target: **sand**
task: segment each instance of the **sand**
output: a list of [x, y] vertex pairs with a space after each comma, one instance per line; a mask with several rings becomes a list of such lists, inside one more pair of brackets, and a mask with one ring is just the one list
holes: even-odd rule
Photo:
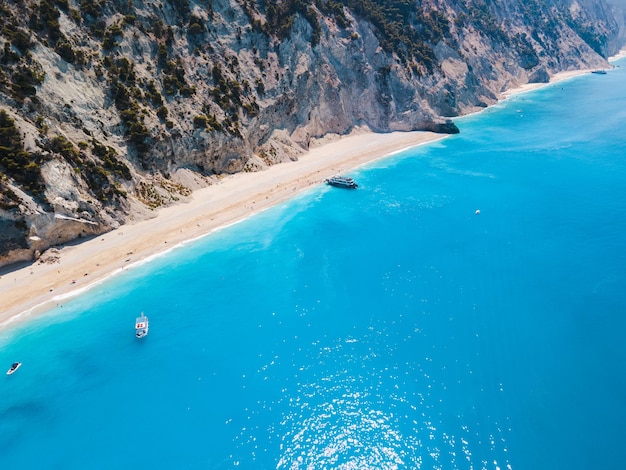
[[[353, 134], [319, 146], [300, 156], [298, 161], [279, 164], [257, 173], [243, 173], [226, 177], [218, 183], [194, 192], [191, 201], [160, 209], [155, 218], [123, 226], [116, 230], [81, 243], [58, 247], [56, 262], [37, 263], [0, 275], [0, 329], [8, 328], [59, 305], [113, 275], [173, 249], [185, 242], [208, 234], [288, 199], [311, 186], [323, 184], [325, 179], [405, 149], [444, 138], [445, 135], [426, 132], [399, 132], [380, 134], [366, 132]], [[551, 78], [550, 84], [585, 73], [590, 70], [576, 70], [559, 73]], [[530, 84], [504, 92], [501, 98], [538, 88], [547, 84]], [[625, 50], [610, 60], [626, 57]]]

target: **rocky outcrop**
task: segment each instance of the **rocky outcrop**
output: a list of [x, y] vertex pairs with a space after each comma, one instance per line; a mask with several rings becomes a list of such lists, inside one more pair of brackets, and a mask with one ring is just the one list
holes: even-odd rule
[[[152, 216], [158, 207], [186, 200], [191, 190], [210, 183], [221, 174], [258, 170], [293, 159], [326, 134], [345, 134], [360, 126], [374, 131], [425, 130], [446, 133], [459, 132], [451, 119], [494, 103], [502, 91], [529, 82], [546, 82], [552, 73], [570, 69], [609, 67], [605, 59], [624, 43], [624, 14], [617, 6], [589, 0], [529, 2], [456, 2], [440, 0], [416, 7], [402, 20], [414, 35], [397, 36], [393, 21], [386, 25], [354, 2], [242, 2], [238, 0], [176, 1], [51, 2], [46, 0], [18, 5], [4, 1], [0, 13], [10, 26], [2, 31], [4, 46], [0, 79], [0, 107], [16, 130], [4, 155], [0, 151], [0, 265], [32, 258], [50, 246], [105, 232], [129, 221]], [[384, 17], [386, 2], [371, 0], [368, 4]]]

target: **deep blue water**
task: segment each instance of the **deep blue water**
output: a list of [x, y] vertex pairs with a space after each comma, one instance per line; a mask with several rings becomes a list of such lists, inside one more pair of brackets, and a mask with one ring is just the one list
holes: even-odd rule
[[[0, 338], [0, 365], [22, 360], [24, 366], [14, 375], [0, 379], [0, 469], [109, 469], [114, 468], [275, 469], [581, 469], [622, 467], [626, 459], [626, 243], [626, 62], [606, 75], [589, 74], [514, 97], [479, 114], [457, 120], [462, 133], [352, 171], [360, 186], [355, 192], [318, 186], [297, 198], [127, 272]], [[143, 310], [150, 318], [150, 334], [143, 341], [134, 339], [134, 318]]]

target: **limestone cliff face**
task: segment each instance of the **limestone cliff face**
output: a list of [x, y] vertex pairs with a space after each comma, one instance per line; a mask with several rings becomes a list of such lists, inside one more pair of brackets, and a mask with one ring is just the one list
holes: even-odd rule
[[[455, 132], [452, 118], [495, 103], [503, 90], [532, 81], [546, 81], [551, 73], [571, 69], [608, 67], [606, 59], [624, 44], [624, 12], [616, 5], [593, 0], [566, 0], [479, 2], [448, 0], [390, 2], [407, 15], [385, 24], [387, 2], [317, 1], [188, 0], [88, 2], [72, 0], [14, 2], [1, 0], [0, 13], [7, 27], [1, 32], [0, 119], [4, 132], [0, 139], [0, 265], [33, 258], [52, 245], [102, 233], [127, 222], [151, 216], [158, 207], [185, 200], [193, 189], [209, 184], [220, 174], [260, 170], [276, 163], [296, 158], [315, 139], [330, 133], [346, 134], [359, 125], [377, 132], [417, 129]], [[404, 21], [402, 30], [393, 29]]]

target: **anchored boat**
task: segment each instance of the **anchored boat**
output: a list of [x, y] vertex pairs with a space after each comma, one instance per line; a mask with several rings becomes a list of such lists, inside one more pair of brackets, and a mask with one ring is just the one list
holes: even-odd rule
[[149, 323], [148, 317], [145, 316], [143, 312], [142, 312], [141, 316], [136, 318], [135, 328], [136, 330], [136, 337], [141, 338], [145, 337], [148, 333]]
[[345, 188], [352, 189], [356, 189], [358, 186], [354, 180], [349, 177], [339, 176], [335, 176], [325, 180], [326, 183], [332, 186]]

